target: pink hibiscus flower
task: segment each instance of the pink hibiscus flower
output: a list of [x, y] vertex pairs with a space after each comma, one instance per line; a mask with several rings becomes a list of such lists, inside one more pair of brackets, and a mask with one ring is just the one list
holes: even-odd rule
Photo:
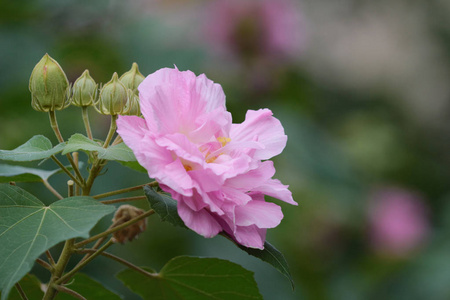
[[299, 9], [295, 1], [289, 0], [214, 0], [206, 7], [205, 16], [205, 27], [207, 42], [218, 51], [235, 55], [242, 58], [248, 58], [254, 56], [260, 56], [270, 60], [275, 57], [279, 59], [297, 57], [304, 47], [305, 41], [305, 26]]
[[372, 246], [376, 252], [387, 255], [399, 257], [407, 256], [422, 246], [426, 241], [430, 229], [426, 206], [422, 199], [417, 195], [410, 191], [398, 188], [385, 188], [377, 191], [373, 194], [369, 207], [370, 234]]
[[231, 124], [231, 114], [225, 109], [225, 95], [220, 85], [212, 82], [203, 74], [197, 77], [190, 71], [164, 68], [150, 75], [139, 86], [141, 111], [145, 119], [134, 116], [120, 116], [117, 122], [118, 132], [124, 141], [133, 151], [139, 163], [147, 170], [150, 177], [158, 181], [162, 189], [178, 201], [178, 212], [187, 227], [206, 237], [213, 237], [223, 230], [241, 244], [248, 247], [263, 249], [267, 228], [277, 227], [283, 217], [280, 206], [263, 200], [265, 194], [297, 206], [289, 189], [278, 180], [272, 178], [275, 171], [272, 161], [263, 161], [281, 153], [287, 141], [287, 137], [281, 124], [268, 109], [247, 112], [245, 121], [241, 124]]

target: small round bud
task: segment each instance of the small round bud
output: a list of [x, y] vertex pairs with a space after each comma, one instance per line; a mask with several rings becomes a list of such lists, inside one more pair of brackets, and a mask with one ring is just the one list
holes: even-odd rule
[[129, 89], [133, 91], [134, 93], [138, 94], [138, 93], [137, 89], [139, 85], [145, 78], [139, 71], [137, 63], [134, 62], [131, 69], [120, 77], [120, 81]]
[[[146, 218], [145, 218], [123, 229], [116, 231], [113, 235], [114, 241], [122, 244], [127, 241], [131, 241], [136, 238], [137, 238], [139, 234], [146, 230], [147, 222]], [[123, 205], [118, 208], [112, 220], [113, 222], [113, 227], [120, 225], [144, 213], [144, 211], [140, 209], [130, 205]]]
[[128, 99], [126, 107], [123, 112], [122, 115], [131, 115], [140, 116], [141, 114], [139, 100], [140, 102], [139, 98], [132, 90], [128, 89]]
[[29, 88], [32, 98], [32, 107], [38, 111], [45, 112], [59, 110], [66, 108], [70, 103], [70, 88], [68, 80], [63, 70], [57, 62], [46, 53], [34, 68], [31, 75], [29, 83]]
[[79, 78], [74, 82], [72, 90], [72, 104], [76, 106], [90, 106], [95, 104], [98, 93], [98, 86], [94, 80], [90, 75], [88, 70], [85, 70]]
[[99, 98], [96, 109], [99, 113], [107, 115], [117, 115], [122, 114], [127, 110], [126, 106], [128, 98], [128, 94], [127, 89], [120, 81], [118, 77], [117, 73], [114, 73], [112, 79], [107, 83], [103, 87], [100, 92]]

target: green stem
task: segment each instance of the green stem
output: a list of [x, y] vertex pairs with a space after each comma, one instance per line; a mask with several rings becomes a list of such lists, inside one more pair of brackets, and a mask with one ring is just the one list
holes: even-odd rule
[[53, 154], [51, 157], [52, 159], [62, 170], [63, 171], [79, 186], [82, 186], [81, 182], [61, 163]]
[[147, 197], [145, 196], [137, 196], [133, 197], [122, 198], [110, 200], [99, 201], [102, 203], [105, 204], [111, 204], [123, 202], [128, 202], [138, 200], [147, 199]]
[[86, 181], [86, 184], [84, 185], [82, 194], [87, 196], [88, 195], [89, 195], [93, 184], [95, 179], [100, 173], [103, 167], [101, 164], [101, 160], [96, 160], [93, 164], [90, 170], [89, 175]]
[[19, 283], [16, 283], [15, 286], [22, 300], [28, 300], [28, 298], [22, 288]]
[[[59, 129], [55, 113], [54, 111], [49, 111], [49, 117], [51, 125], [52, 128], [59, 142], [63, 144], [64, 140]], [[80, 182], [83, 182], [83, 178], [80, 172], [71, 155], [68, 153], [66, 156], [73, 168], [75, 173], [78, 178]]]
[[54, 260], [52, 255], [48, 249], [46, 252], [45, 251], [48, 260], [51, 266], [55, 266], [56, 264], [55, 260]]
[[117, 226], [107, 230], [101, 233], [91, 237], [83, 241], [79, 242], [74, 245], [74, 247], [79, 248], [92, 242], [98, 239], [108, 235], [122, 229], [127, 227], [151, 215], [155, 213], [155, 211], [154, 210], [150, 210], [132, 219]]
[[60, 278], [55, 281], [54, 284], [60, 284], [68, 280], [72, 277], [80, 270], [86, 265], [99, 255], [110, 246], [114, 243], [111, 238], [110, 240], [93, 254], [89, 257], [82, 263], [73, 268], [73, 269]]
[[140, 189], [147, 185], [153, 187], [157, 185], [158, 183], [155, 181], [148, 183], [132, 187], [109, 192], [93, 196], [94, 199], [98, 199], [105, 198], [107, 197], [125, 193]]
[[36, 258], [36, 263], [37, 263], [46, 269], [50, 271], [52, 271], [53, 267], [52, 269], [52, 266], [43, 260], [38, 258], [37, 260]]
[[42, 181], [43, 183], [49, 191], [53, 193], [57, 198], [61, 200], [62, 199], [64, 198], [49, 184], [47, 180], [43, 179]]
[[64, 247], [62, 251], [50, 280], [47, 291], [45, 293], [43, 300], [53, 300], [56, 295], [57, 291], [54, 286], [60, 278], [64, 271], [71, 256], [74, 250], [74, 239], [70, 239], [65, 242]]
[[49, 113], [49, 115], [51, 126], [57, 138], [60, 143], [64, 142], [64, 140], [59, 129], [59, 128], [56, 117], [55, 111], [50, 110]]
[[104, 143], [103, 146], [103, 148], [107, 148], [113, 137], [116, 131], [117, 125], [116, 126], [116, 121], [118, 116], [116, 115], [111, 115], [111, 121], [110, 128]]
[[120, 135], [118, 135], [115, 139], [112, 144], [112, 146], [122, 143], [123, 141]]
[[[152, 273], [150, 273], [135, 265], [125, 260], [110, 253], [106, 252], [103, 252], [99, 254], [101, 255], [116, 261], [122, 264], [143, 274], [148, 277], [154, 278], [158, 276], [158, 274]], [[96, 253], [98, 251], [95, 249], [81, 249], [76, 251], [78, 252], [76, 253], [88, 253], [88, 254], [92, 253]]]
[[87, 135], [90, 140], [93, 140], [92, 132], [91, 129], [88, 114], [87, 106], [82, 106], [82, 116], [83, 120], [86, 130]]
[[[93, 164], [90, 170], [88, 178], [84, 187], [83, 188], [83, 195], [89, 195], [93, 184], [95, 180], [95, 179], [100, 173], [106, 161], [102, 159], [98, 160], [99, 159], [96, 159]], [[102, 148], [107, 148], [113, 137], [115, 133], [117, 127], [116, 122], [118, 116], [116, 115], [111, 115], [111, 119], [110, 128]]]
[[78, 299], [84, 300], [88, 300], [87, 299], [78, 293], [64, 286], [58, 285], [54, 285], [54, 288], [59, 291], [70, 295]]

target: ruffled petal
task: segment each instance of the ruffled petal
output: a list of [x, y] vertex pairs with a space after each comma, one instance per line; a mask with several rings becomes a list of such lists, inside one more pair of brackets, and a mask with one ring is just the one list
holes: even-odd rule
[[185, 196], [192, 196], [193, 191], [191, 190], [194, 186], [192, 180], [188, 175], [183, 165], [179, 159], [177, 159], [171, 163], [167, 164], [160, 169], [155, 172], [156, 173], [154, 177], [159, 182], [163, 184], [168, 186], [175, 191]]
[[139, 148], [142, 141], [145, 135], [148, 130], [146, 123], [143, 119], [136, 116], [119, 116], [116, 122], [117, 124], [117, 131], [124, 141], [127, 146], [134, 151]]
[[200, 167], [205, 164], [204, 157], [196, 145], [191, 143], [186, 136], [180, 133], [173, 133], [175, 134], [165, 135], [154, 140], [158, 145], [171, 151], [178, 157], [182, 159], [185, 164], [185, 167], [190, 167], [188, 168], [194, 169], [196, 165]]
[[220, 108], [221, 113], [226, 113], [225, 104], [225, 96], [220, 85], [215, 83], [208, 79], [203, 74], [198, 77], [190, 71], [180, 71], [176, 69], [163, 68], [148, 76], [139, 86], [141, 110], [148, 124], [148, 128], [156, 129], [158, 134], [165, 134], [179, 132], [194, 132], [200, 124], [196, 124], [196, 120], [202, 115]]
[[255, 140], [263, 144], [265, 148], [260, 150], [256, 150], [254, 154], [254, 159], [268, 159], [281, 153], [285, 146], [287, 141], [287, 137], [284, 132], [284, 129], [279, 120], [272, 116], [272, 112], [268, 109], [261, 109], [257, 111], [249, 110], [246, 115], [245, 121], [240, 124], [233, 124], [230, 132], [230, 136], [232, 140], [243, 142], [244, 141], [253, 141]]
[[239, 189], [243, 189], [249, 191], [256, 187], [260, 186], [269, 180], [275, 173], [275, 169], [272, 161], [265, 161], [260, 163], [256, 169], [250, 170], [247, 172], [228, 179], [225, 185]]
[[267, 181], [262, 185], [256, 188], [252, 189], [252, 192], [256, 192], [260, 193], [276, 198], [293, 205], [298, 205], [298, 203], [293, 200], [292, 194], [288, 189], [289, 185], [284, 185], [277, 179], [270, 179]]
[[237, 226], [246, 226], [255, 225], [259, 228], [273, 228], [279, 225], [283, 217], [283, 215], [279, 206], [273, 203], [262, 201], [254, 201], [256, 200], [248, 202], [246, 205], [240, 206], [236, 206], [235, 211], [235, 222]]
[[234, 233], [234, 237], [238, 243], [242, 245], [247, 247], [260, 249], [264, 249], [264, 245], [266, 232], [266, 229], [261, 229], [254, 225], [249, 226], [237, 226], [237, 227]]
[[178, 211], [180, 218], [184, 221], [185, 225], [194, 231], [201, 235], [205, 237], [210, 238], [218, 234], [223, 229], [210, 213], [203, 209], [199, 211], [194, 211], [192, 210], [182, 202], [178, 202]]

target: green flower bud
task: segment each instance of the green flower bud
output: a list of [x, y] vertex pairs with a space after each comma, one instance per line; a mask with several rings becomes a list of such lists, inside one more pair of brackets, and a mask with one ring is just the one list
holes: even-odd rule
[[126, 112], [127, 106], [126, 108], [128, 97], [127, 88], [121, 83], [118, 77], [117, 73], [114, 73], [112, 79], [107, 83], [103, 87], [100, 92], [99, 98], [96, 108], [99, 113], [107, 115], [115, 115], [122, 114]]
[[137, 89], [139, 85], [145, 78], [139, 71], [137, 63], [133, 63], [131, 69], [120, 77], [120, 81], [129, 89], [138, 94], [138, 93]]
[[88, 70], [85, 70], [81, 76], [77, 79], [73, 85], [72, 92], [72, 104], [76, 106], [90, 106], [95, 104], [98, 92], [98, 86], [94, 80], [90, 75]]
[[59, 110], [66, 108], [70, 103], [70, 88], [68, 80], [63, 70], [57, 62], [47, 54], [42, 58], [34, 68], [30, 77], [29, 88], [32, 98], [32, 107], [38, 111], [45, 112]]
[[122, 115], [131, 115], [140, 116], [141, 114], [140, 109], [139, 98], [132, 90], [128, 89], [128, 101], [126, 107], [122, 113]]

